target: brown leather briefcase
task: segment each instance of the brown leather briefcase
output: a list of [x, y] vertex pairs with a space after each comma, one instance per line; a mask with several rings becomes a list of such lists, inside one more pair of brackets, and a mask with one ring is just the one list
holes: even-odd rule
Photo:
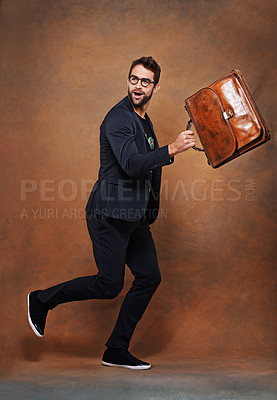
[[188, 130], [193, 122], [203, 148], [201, 149], [194, 147], [195, 150], [201, 150], [205, 151], [209, 164], [214, 168], [218, 167], [233, 159], [258, 146], [270, 139], [270, 135], [265, 122], [255, 102], [248, 86], [242, 74], [239, 70], [235, 69], [228, 74], [207, 87], [200, 90], [185, 100], [185, 107], [190, 117]]

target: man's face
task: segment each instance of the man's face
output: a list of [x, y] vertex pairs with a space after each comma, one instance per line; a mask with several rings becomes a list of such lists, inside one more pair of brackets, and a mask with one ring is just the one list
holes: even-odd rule
[[[154, 83], [151, 83], [148, 87], [143, 87], [140, 80], [135, 84], [131, 84], [128, 78], [128, 96], [130, 100], [134, 107], [140, 107], [146, 104], [151, 98], [153, 93], [157, 92], [159, 85], [154, 86]], [[135, 66], [132, 70], [130, 76], [134, 75], [140, 79], [143, 78], [148, 79], [152, 82], [154, 81], [154, 72], [151, 71], [143, 67], [144, 66], [140, 64]]]

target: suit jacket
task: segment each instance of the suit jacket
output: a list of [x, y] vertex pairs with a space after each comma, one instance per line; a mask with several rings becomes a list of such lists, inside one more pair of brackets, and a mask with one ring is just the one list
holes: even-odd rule
[[175, 160], [168, 155], [168, 145], [160, 148], [154, 132], [152, 124], [147, 114], [145, 114], [150, 126], [155, 145], [155, 150], [151, 150], [145, 136], [143, 126], [127, 95], [108, 112], [100, 127], [100, 166], [98, 178], [93, 187], [86, 206], [86, 211], [101, 214], [109, 217], [122, 219], [128, 221], [137, 221], [145, 215], [149, 224], [154, 222], [157, 217], [159, 206], [159, 199], [161, 176], [161, 167], [171, 163]]

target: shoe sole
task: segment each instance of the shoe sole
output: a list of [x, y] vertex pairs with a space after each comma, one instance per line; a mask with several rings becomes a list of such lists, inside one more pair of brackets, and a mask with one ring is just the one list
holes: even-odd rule
[[28, 321], [31, 328], [35, 334], [35, 335], [39, 337], [43, 337], [45, 335], [41, 335], [36, 329], [32, 322], [30, 314], [30, 302], [29, 298], [31, 293], [29, 293], [27, 297], [28, 311]]
[[104, 366], [113, 367], [118, 367], [130, 369], [135, 370], [146, 370], [151, 368], [151, 364], [147, 365], [141, 365], [137, 366], [125, 365], [116, 364], [108, 363], [104, 361], [102, 361], [102, 363]]

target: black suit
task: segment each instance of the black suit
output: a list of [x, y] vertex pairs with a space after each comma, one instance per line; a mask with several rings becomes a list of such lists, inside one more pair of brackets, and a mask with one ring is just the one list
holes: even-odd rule
[[123, 347], [128, 348], [133, 331], [144, 312], [161, 279], [155, 247], [149, 226], [157, 217], [162, 166], [174, 162], [168, 155], [168, 146], [159, 147], [150, 119], [146, 114], [156, 149], [151, 150], [145, 137], [145, 133], [140, 118], [134, 110], [128, 98], [126, 97], [112, 108], [106, 116], [100, 128], [100, 160], [101, 164], [98, 179], [93, 188], [86, 206], [87, 220], [87, 225], [92, 242], [94, 255], [98, 271], [97, 275], [78, 278], [60, 284], [39, 292], [38, 299], [50, 309], [54, 308], [59, 304], [72, 301], [98, 298], [105, 299], [116, 297], [123, 287], [125, 268], [127, 264], [135, 278], [133, 283], [123, 302], [116, 325], [105, 346], [112, 347]]
[[100, 167], [98, 179], [93, 188], [86, 207], [87, 211], [93, 210], [97, 213], [110, 217], [123, 219], [129, 221], [137, 221], [143, 216], [149, 202], [149, 223], [153, 223], [156, 219], [159, 206], [159, 196], [161, 177], [161, 167], [174, 161], [168, 156], [168, 146], [159, 148], [152, 124], [148, 116], [146, 116], [150, 126], [155, 145], [155, 150], [151, 151], [148, 144], [140, 118], [134, 110], [128, 98], [127, 96], [112, 108], [106, 116], [100, 128]]

